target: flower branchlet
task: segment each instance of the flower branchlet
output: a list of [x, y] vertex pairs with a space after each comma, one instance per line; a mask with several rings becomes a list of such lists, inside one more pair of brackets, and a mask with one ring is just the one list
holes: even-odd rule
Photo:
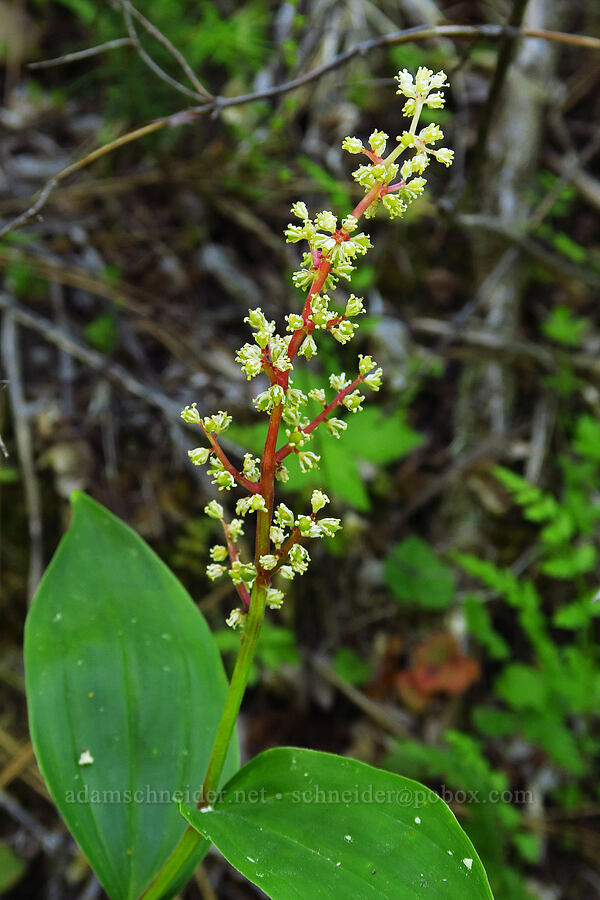
[[[365, 399], [362, 389], [380, 391], [383, 372], [371, 356], [359, 354], [356, 376], [348, 377], [345, 372], [330, 374], [327, 387], [312, 388], [307, 395], [294, 385], [293, 372], [297, 355], [309, 361], [318, 354], [320, 334], [328, 333], [342, 346], [351, 341], [359, 328], [358, 317], [365, 312], [363, 299], [351, 293], [342, 303], [334, 306], [331, 296], [341, 279], [349, 283], [358, 261], [372, 246], [369, 236], [358, 229], [361, 217], [372, 218], [381, 204], [392, 219], [403, 216], [410, 204], [422, 194], [426, 184], [424, 173], [433, 158], [447, 167], [453, 162], [453, 150], [437, 146], [444, 136], [437, 123], [418, 129], [422, 109], [441, 109], [444, 105], [445, 73], [420, 67], [414, 77], [405, 69], [397, 74], [398, 93], [406, 98], [402, 114], [411, 119], [409, 128], [401, 133], [390, 150], [386, 132], [374, 130], [365, 146], [359, 137], [345, 137], [341, 147], [349, 153], [367, 158], [352, 174], [366, 194], [349, 215], [340, 220], [328, 209], [311, 216], [305, 202], [295, 202], [291, 211], [296, 220], [284, 230], [287, 243], [305, 243], [299, 269], [291, 276], [295, 287], [307, 293], [302, 311], [287, 313], [282, 333], [260, 308], [250, 309], [244, 321], [252, 330], [252, 339], [237, 350], [236, 359], [248, 381], [264, 374], [269, 385], [254, 398], [254, 407], [270, 419], [262, 458], [245, 453], [240, 471], [232, 464], [217, 441], [233, 419], [225, 410], [202, 418], [194, 402], [180, 413], [187, 423], [198, 425], [209, 445], [187, 451], [193, 465], [205, 466], [219, 492], [241, 487], [246, 493], [235, 502], [236, 518], [227, 523], [222, 505], [214, 499], [205, 507], [205, 514], [221, 523], [226, 543], [212, 546], [206, 574], [212, 581], [228, 575], [243, 604], [230, 613], [226, 623], [234, 628], [244, 626], [250, 605], [259, 594], [263, 606], [280, 609], [285, 591], [272, 583], [274, 578], [290, 581], [306, 572], [311, 559], [305, 543], [313, 539], [334, 537], [341, 527], [340, 519], [322, 515], [330, 498], [319, 489], [312, 492], [310, 509], [296, 515], [283, 503], [275, 504], [274, 481], [286, 482], [289, 476], [284, 460], [294, 454], [303, 473], [318, 468], [320, 457], [310, 446], [313, 433], [321, 424], [332, 438], [340, 439], [347, 427], [345, 419], [333, 414], [341, 410], [354, 415], [362, 410]], [[236, 544], [250, 516], [257, 515], [254, 561], [242, 561]], [[312, 420], [305, 414], [309, 399], [323, 407]], [[278, 446], [281, 430], [287, 438]]]

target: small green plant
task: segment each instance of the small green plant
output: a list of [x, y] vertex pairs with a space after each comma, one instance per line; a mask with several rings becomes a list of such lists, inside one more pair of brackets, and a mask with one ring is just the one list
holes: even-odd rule
[[[289, 480], [287, 463], [294, 458], [303, 474], [316, 471], [319, 461], [314, 435], [325, 430], [333, 441], [342, 437], [348, 425], [339, 412], [359, 413], [365, 398], [360, 389], [379, 390], [383, 373], [369, 355], [359, 355], [357, 374], [330, 373], [326, 385], [303, 391], [296, 380], [297, 356], [310, 360], [318, 353], [317, 339], [329, 334], [343, 346], [353, 338], [364, 301], [351, 293], [336, 311], [330, 296], [340, 280], [350, 281], [356, 260], [371, 247], [369, 236], [357, 230], [361, 217], [372, 217], [381, 204], [393, 218], [401, 215], [426, 186], [423, 173], [432, 157], [450, 166], [453, 151], [430, 147], [444, 136], [436, 124], [417, 129], [422, 110], [442, 108], [446, 74], [420, 67], [414, 79], [405, 69], [396, 77], [411, 124], [385, 156], [388, 135], [374, 130], [367, 147], [356, 137], [345, 138], [343, 148], [367, 159], [353, 174], [366, 193], [342, 223], [327, 209], [312, 217], [302, 201], [292, 206], [299, 223], [288, 226], [286, 240], [308, 244], [292, 281], [306, 296], [300, 313], [287, 314], [285, 335], [257, 308], [245, 318], [254, 335], [236, 354], [246, 378], [267, 378], [253, 405], [269, 419], [261, 457], [247, 453], [239, 470], [225, 454], [219, 439], [232, 423], [226, 410], [202, 417], [195, 402], [181, 412], [186, 422], [197, 426], [206, 443], [188, 452], [193, 465], [205, 466], [220, 492], [243, 489], [231, 520], [217, 499], [207, 503], [205, 514], [222, 528], [223, 542], [212, 546], [207, 573], [210, 579], [229, 578], [238, 596], [226, 623], [242, 632], [236, 663], [228, 686], [214, 637], [178, 581], [134, 532], [84, 494], [73, 495], [74, 519], [41, 584], [27, 621], [25, 646], [27, 689], [32, 739], [40, 767], [62, 814], [112, 900], [173, 898], [212, 843], [247, 878], [276, 900], [304, 897], [349, 898], [492, 897], [486, 875], [471, 843], [439, 796], [407, 778], [334, 755], [295, 748], [268, 749], [240, 769], [235, 736], [236, 718], [252, 671], [266, 608], [279, 609], [285, 598], [285, 585], [308, 570], [310, 540], [333, 537], [341, 528], [341, 519], [322, 514], [331, 499], [318, 487], [312, 491], [309, 508], [296, 514], [275, 497], [275, 483]], [[255, 551], [252, 560], [244, 557], [238, 541], [255, 517]], [[310, 398], [321, 410], [311, 418], [304, 413]]]

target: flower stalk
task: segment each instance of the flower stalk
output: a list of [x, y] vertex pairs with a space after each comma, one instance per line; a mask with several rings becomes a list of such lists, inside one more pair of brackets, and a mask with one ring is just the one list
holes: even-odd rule
[[[318, 467], [319, 456], [308, 448], [314, 431], [322, 425], [333, 438], [340, 439], [348, 423], [332, 416], [334, 410], [345, 408], [351, 415], [361, 411], [364, 399], [359, 386], [379, 391], [383, 372], [370, 356], [359, 355], [357, 377], [347, 380], [345, 372], [328, 376], [336, 395], [328, 402], [325, 387], [311, 390], [307, 395], [293, 385], [293, 367], [299, 355], [308, 361], [319, 352], [314, 335], [325, 331], [343, 346], [352, 339], [359, 325], [353, 320], [365, 311], [362, 298], [349, 295], [342, 314], [332, 307], [330, 295], [341, 280], [350, 282], [356, 258], [365, 254], [372, 246], [368, 235], [357, 232], [359, 220], [372, 217], [381, 205], [392, 218], [403, 215], [411, 202], [423, 192], [426, 181], [422, 176], [432, 157], [447, 166], [452, 163], [452, 150], [430, 148], [444, 136], [436, 124], [416, 131], [423, 108], [437, 109], [445, 104], [440, 90], [446, 86], [446, 74], [420, 67], [414, 78], [406, 69], [397, 74], [398, 92], [406, 98], [403, 114], [411, 118], [410, 128], [397, 138], [397, 145], [385, 156], [388, 134], [375, 130], [371, 135], [367, 149], [357, 137], [345, 137], [342, 147], [350, 153], [364, 156], [369, 161], [353, 172], [353, 177], [366, 193], [342, 223], [327, 209], [310, 218], [305, 202], [295, 202], [291, 211], [301, 224], [290, 224], [284, 233], [288, 242], [307, 242], [300, 269], [293, 274], [293, 284], [306, 294], [301, 313], [292, 312], [286, 317], [288, 334], [279, 334], [260, 308], [249, 311], [245, 321], [253, 331], [253, 342], [243, 345], [235, 356], [248, 380], [265, 374], [270, 386], [255, 397], [254, 406], [270, 418], [261, 459], [246, 454], [241, 472], [230, 462], [216, 438], [231, 424], [231, 416], [223, 411], [202, 419], [194, 403], [181, 411], [184, 420], [198, 424], [210, 446], [188, 451], [194, 465], [208, 465], [213, 484], [222, 492], [240, 486], [248, 493], [236, 501], [236, 518], [227, 523], [222, 505], [214, 499], [205, 508], [206, 515], [221, 522], [227, 546], [214, 545], [206, 574], [213, 580], [228, 574], [242, 603], [227, 619], [229, 626], [242, 628], [241, 643], [201, 792], [199, 808], [207, 807], [219, 786], [255, 653], [266, 608], [279, 609], [284, 599], [284, 590], [273, 585], [274, 577], [290, 581], [305, 572], [311, 559], [305, 544], [309, 539], [333, 537], [341, 527], [340, 519], [320, 515], [330, 499], [318, 489], [312, 492], [310, 512], [295, 514], [284, 504], [275, 505], [275, 481], [289, 478], [284, 460], [295, 454], [302, 473]], [[202, 839], [188, 827], [181, 840], [142, 898], [157, 900]], [[254, 562], [243, 562], [236, 545], [248, 517], [256, 513]], [[322, 404], [322, 411], [311, 419], [303, 413], [309, 399]], [[411, 153], [401, 167], [395, 162], [404, 152]], [[278, 450], [279, 436], [283, 426], [287, 438]]]

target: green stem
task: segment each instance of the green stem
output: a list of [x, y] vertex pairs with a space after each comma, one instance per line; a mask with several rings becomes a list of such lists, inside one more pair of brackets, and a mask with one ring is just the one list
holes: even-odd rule
[[[208, 805], [216, 793], [246, 687], [255, 653], [265, 609], [266, 586], [255, 584], [252, 595], [240, 650], [231, 679], [223, 713], [220, 721], [202, 789], [200, 807]], [[185, 864], [203, 837], [189, 826], [168, 859], [145, 892], [141, 895], [140, 900], [158, 900], [162, 895]]]

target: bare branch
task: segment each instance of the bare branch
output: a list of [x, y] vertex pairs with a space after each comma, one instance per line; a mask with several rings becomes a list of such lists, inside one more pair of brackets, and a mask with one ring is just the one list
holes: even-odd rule
[[[190, 89], [164, 71], [147, 52], [142, 45], [139, 38], [133, 22], [131, 5], [122, 0], [120, 4], [127, 30], [139, 56], [146, 65], [162, 80], [179, 92], [195, 100], [201, 100], [206, 99], [206, 92], [200, 94], [196, 91]], [[161, 43], [167, 40], [166, 37]]]
[[107, 51], [125, 46], [135, 46], [135, 42], [129, 37], [124, 37], [109, 41], [99, 45], [70, 53], [54, 58], [26, 64], [27, 68], [32, 70], [43, 69], [58, 66], [94, 56]]
[[1, 348], [2, 362], [8, 378], [8, 391], [14, 423], [15, 435], [23, 481], [25, 505], [27, 515], [30, 543], [28, 585], [28, 598], [31, 603], [43, 571], [42, 516], [41, 492], [35, 466], [33, 443], [22, 383], [17, 322], [10, 309], [6, 309], [3, 318]]
[[213, 100], [214, 96], [205, 88], [199, 80], [188, 62], [183, 55], [162, 32], [139, 11], [133, 5], [129, 0], [120, 0], [121, 6], [135, 17], [151, 36], [155, 38], [171, 55], [179, 64], [197, 93], [208, 100]]
[[24, 224], [37, 214], [45, 204], [53, 189], [67, 177], [101, 157], [126, 144], [166, 127], [178, 127], [194, 123], [198, 117], [208, 114], [218, 115], [223, 109], [267, 99], [291, 92], [310, 83], [339, 68], [358, 56], [363, 56], [384, 46], [393, 46], [417, 40], [424, 40], [435, 37], [446, 37], [458, 39], [474, 39], [482, 36], [492, 39], [515, 37], [541, 39], [600, 50], [600, 39], [589, 36], [571, 34], [540, 29], [521, 29], [509, 26], [483, 25], [475, 26], [445, 25], [441, 26], [419, 26], [386, 35], [360, 43], [303, 76], [264, 90], [231, 97], [217, 97], [199, 106], [190, 107], [142, 126], [99, 148], [59, 172], [45, 184], [35, 202], [24, 212], [0, 229], [0, 238]]

